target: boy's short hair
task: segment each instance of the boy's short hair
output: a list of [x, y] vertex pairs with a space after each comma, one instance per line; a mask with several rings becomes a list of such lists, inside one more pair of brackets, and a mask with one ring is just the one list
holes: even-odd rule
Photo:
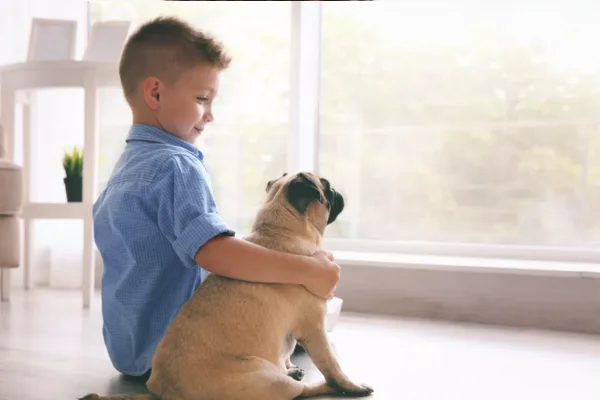
[[227, 69], [232, 59], [224, 50], [222, 43], [211, 36], [194, 28], [189, 24], [175, 17], [158, 17], [143, 24], [130, 36], [124, 46], [119, 67], [119, 74], [125, 97], [129, 103], [134, 97], [141, 82], [149, 76], [155, 76], [166, 81], [174, 81], [180, 74], [182, 70], [193, 67], [201, 63], [207, 63], [220, 69]]

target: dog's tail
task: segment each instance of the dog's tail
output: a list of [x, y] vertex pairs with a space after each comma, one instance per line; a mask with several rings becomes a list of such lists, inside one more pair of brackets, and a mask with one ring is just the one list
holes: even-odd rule
[[78, 400], [160, 400], [160, 398], [152, 394], [121, 394], [103, 397], [96, 394], [88, 394]]

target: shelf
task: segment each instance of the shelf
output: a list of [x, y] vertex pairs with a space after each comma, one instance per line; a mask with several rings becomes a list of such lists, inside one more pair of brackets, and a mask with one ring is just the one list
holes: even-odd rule
[[22, 215], [23, 218], [28, 219], [83, 219], [85, 215], [85, 210], [84, 203], [30, 203], [24, 205]]
[[63, 61], [42, 61], [17, 63], [0, 67], [0, 76], [3, 80], [4, 90], [10, 89], [16, 91], [30, 89], [81, 87], [86, 86], [86, 76], [91, 73], [95, 80], [95, 87], [120, 87], [120, 81], [118, 73], [118, 63], [110, 62], [98, 62], [71, 60]]
[[[91, 199], [96, 197], [97, 178], [95, 170], [98, 160], [97, 100], [99, 87], [121, 87], [118, 71], [118, 62], [100, 62], [69, 60], [62, 61], [43, 61], [19, 63], [0, 67], [0, 117], [7, 136], [8, 159], [13, 161], [18, 122], [22, 122], [22, 149], [30, 149], [31, 143], [30, 114], [26, 99], [21, 99], [19, 92], [39, 89], [77, 87], [83, 88], [84, 94], [84, 141], [83, 145], [85, 162], [83, 173], [83, 197]], [[33, 287], [33, 272], [30, 268], [30, 243], [32, 227], [29, 222], [38, 219], [59, 219], [83, 220], [83, 267], [82, 288], [84, 309], [90, 307], [94, 285], [94, 272], [95, 266], [92, 212], [93, 205], [91, 201], [79, 203], [54, 203], [32, 202], [29, 191], [31, 160], [30, 151], [23, 151], [23, 181], [25, 189], [23, 199], [24, 203], [21, 216], [24, 221], [24, 257], [23, 261], [25, 289]], [[16, 107], [19, 103], [23, 105], [23, 121], [15, 121]]]

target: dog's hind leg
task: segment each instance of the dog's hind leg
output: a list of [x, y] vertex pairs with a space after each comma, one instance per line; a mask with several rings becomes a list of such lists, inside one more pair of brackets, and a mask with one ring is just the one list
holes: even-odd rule
[[[311, 389], [307, 389], [309, 392], [328, 389], [327, 387], [334, 389], [336, 393], [357, 397], [362, 396], [367, 396], [373, 392], [373, 389], [367, 386], [354, 383], [344, 374], [328, 342], [326, 332], [323, 325], [321, 324], [315, 326], [311, 326], [307, 331], [299, 333], [299, 341], [305, 349], [316, 366], [326, 378], [327, 386], [317, 386]], [[322, 394], [327, 394], [332, 393], [329, 391]]]
[[285, 371], [271, 362], [259, 357], [251, 357], [234, 373], [230, 373], [234, 368], [224, 368], [222, 374], [215, 372], [215, 379], [204, 383], [204, 387], [199, 386], [186, 388], [186, 393], [192, 394], [201, 392], [205, 396], [198, 396], [198, 399], [211, 400], [292, 400], [301, 394], [304, 389], [305, 385], [286, 375]]
[[305, 385], [281, 373], [272, 371], [267, 371], [263, 370], [241, 376], [225, 390], [221, 394], [220, 399], [225, 400], [292, 400], [298, 397], [304, 391]]

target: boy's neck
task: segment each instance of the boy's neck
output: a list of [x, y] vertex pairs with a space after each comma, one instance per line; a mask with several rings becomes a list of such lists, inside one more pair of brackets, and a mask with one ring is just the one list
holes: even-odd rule
[[154, 127], [158, 129], [164, 130], [164, 129], [158, 122], [155, 118], [150, 117], [137, 114], [134, 111], [133, 116], [132, 124], [139, 124], [146, 125]]
[[153, 119], [149, 118], [138, 118], [134, 115], [132, 122], [133, 125], [144, 125], [156, 128], [166, 133], [167, 134], [184, 141], [185, 142], [194, 147], [197, 148], [197, 147], [194, 143], [190, 143], [172, 134], [162, 127], [160, 123], [157, 121]]
[[132, 122], [134, 125], [137, 124], [151, 126], [179, 139], [184, 141], [192, 146], [197, 147], [195, 143], [191, 143], [188, 141], [175, 135], [168, 131], [157, 121], [155, 117], [146, 113], [139, 113], [134, 110], [132, 114], [133, 114]]

